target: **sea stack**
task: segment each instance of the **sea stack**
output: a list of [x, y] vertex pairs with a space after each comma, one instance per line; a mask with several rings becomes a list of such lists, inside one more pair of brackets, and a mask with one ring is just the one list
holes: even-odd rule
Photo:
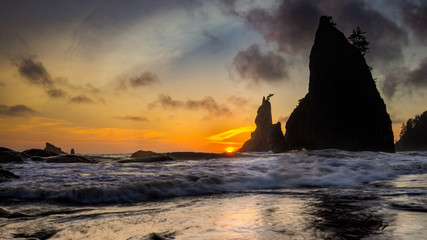
[[270, 98], [274, 94], [270, 94], [267, 98], [263, 97], [261, 106], [257, 109], [257, 115], [255, 121], [256, 127], [255, 131], [251, 133], [251, 139], [245, 142], [239, 150], [241, 152], [266, 152], [264, 151], [282, 152], [286, 151], [285, 147], [286, 147], [285, 141], [281, 127], [281, 123], [272, 124], [271, 105]]
[[58, 154], [65, 154], [67, 153], [63, 152], [61, 148], [54, 146], [54, 145], [47, 142], [46, 143], [46, 148], [45, 146], [44, 151], [48, 151], [51, 152]]
[[377, 89], [369, 68], [361, 51], [349, 43], [345, 35], [336, 28], [330, 17], [321, 16], [316, 34], [314, 44], [311, 50], [309, 67], [310, 71], [309, 91], [292, 113], [287, 121], [285, 138], [289, 149], [321, 149], [334, 148], [353, 151], [375, 151], [394, 152], [394, 142], [390, 117], [386, 110], [386, 106]]

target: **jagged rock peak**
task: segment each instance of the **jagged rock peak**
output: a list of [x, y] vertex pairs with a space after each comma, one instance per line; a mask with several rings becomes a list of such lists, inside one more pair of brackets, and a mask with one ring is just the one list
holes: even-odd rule
[[50, 143], [46, 142], [46, 147], [42, 150], [47, 151], [59, 154], [67, 154], [60, 149], [62, 148], [57, 147]]
[[309, 91], [290, 116], [286, 126], [286, 132], [285, 139], [290, 149], [316, 149], [335, 148], [347, 150], [360, 151], [364, 150], [394, 152], [393, 133], [391, 127], [391, 121], [386, 109], [384, 102], [377, 89], [369, 68], [360, 50], [350, 44], [344, 34], [336, 28], [329, 17], [321, 16], [313, 45], [311, 50], [309, 67], [310, 71]]
[[257, 115], [255, 121], [256, 127], [255, 131], [251, 133], [251, 139], [245, 142], [239, 150], [241, 152], [263, 152], [268, 151], [279, 152], [283, 152], [285, 144], [280, 122], [272, 125], [272, 119], [270, 98], [274, 95], [271, 94], [266, 97], [263, 97], [261, 106], [257, 109]]

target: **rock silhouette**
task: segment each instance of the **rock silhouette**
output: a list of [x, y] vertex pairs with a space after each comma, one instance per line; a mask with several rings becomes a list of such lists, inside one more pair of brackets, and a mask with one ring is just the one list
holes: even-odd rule
[[271, 105], [269, 98], [273, 95], [269, 95], [267, 98], [263, 97], [262, 104], [258, 109], [256, 119], [255, 118], [256, 127], [255, 131], [251, 133], [251, 139], [245, 142], [238, 152], [263, 152], [265, 151], [282, 152], [286, 150], [286, 146], [284, 137], [281, 128], [280, 122], [275, 123], [277, 124], [272, 124]]
[[286, 126], [286, 135], [287, 149], [319, 149], [334, 148], [353, 151], [377, 151], [394, 152], [393, 134], [389, 115], [386, 110], [386, 106], [377, 89], [369, 68], [360, 50], [350, 44], [344, 34], [337, 29], [328, 17], [321, 16], [316, 34], [314, 44], [311, 50], [309, 67], [310, 71], [309, 91], [289, 117]]
[[426, 111], [420, 115], [417, 115], [414, 119], [410, 118], [406, 123], [402, 125], [402, 129], [400, 134], [400, 138], [396, 145], [396, 150], [401, 151], [427, 151], [427, 111]]
[[24, 158], [29, 156], [22, 154], [11, 149], [3, 147], [0, 147], [0, 163], [10, 163], [8, 162], [22, 163]]
[[61, 148], [54, 146], [54, 145], [47, 142], [46, 143], [46, 148], [45, 146], [44, 150], [47, 151], [59, 154], [67, 154], [61, 150]]
[[9, 171], [4, 169], [0, 166], [0, 182], [2, 182], [12, 179], [19, 179], [20, 177]]

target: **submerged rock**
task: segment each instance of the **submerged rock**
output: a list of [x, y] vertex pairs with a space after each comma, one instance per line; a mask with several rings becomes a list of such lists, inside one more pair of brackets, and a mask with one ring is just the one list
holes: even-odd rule
[[23, 158], [27, 156], [8, 148], [2, 147], [0, 147], [0, 163], [6, 163], [10, 162], [21, 163], [23, 162]]
[[311, 50], [309, 67], [310, 71], [309, 91], [292, 113], [287, 121], [285, 137], [288, 149], [319, 149], [334, 148], [353, 151], [377, 151], [394, 152], [393, 134], [390, 117], [386, 110], [386, 106], [377, 89], [369, 68], [360, 50], [350, 44], [344, 34], [337, 29], [328, 17], [322, 16], [320, 20], [313, 46]]
[[0, 166], [0, 182], [2, 182], [12, 179], [19, 179], [20, 177], [9, 171], [4, 169]]
[[40, 149], [29, 149], [22, 152], [23, 153], [31, 157], [46, 157], [55, 156], [59, 155], [59, 154], [52, 152]]
[[420, 115], [415, 116], [415, 118], [410, 118], [407, 122], [402, 125], [402, 127], [399, 140], [396, 144], [396, 150], [401, 151], [427, 151], [427, 111], [426, 111]]
[[238, 152], [266, 152], [264, 151], [282, 152], [286, 150], [286, 146], [280, 122], [275, 123], [277, 124], [272, 124], [271, 105], [269, 99], [272, 95], [266, 97], [268, 98], [263, 97], [262, 104], [258, 109], [256, 119], [255, 118], [256, 127], [255, 131], [251, 133], [251, 139], [245, 142]]
[[61, 148], [54, 146], [54, 145], [47, 142], [46, 143], [46, 148], [45, 146], [44, 151], [47, 151], [59, 154], [67, 154], [61, 150]]

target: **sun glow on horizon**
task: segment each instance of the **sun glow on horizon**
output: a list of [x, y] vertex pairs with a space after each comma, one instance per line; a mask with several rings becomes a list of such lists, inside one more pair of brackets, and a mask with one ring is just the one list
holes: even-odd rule
[[226, 147], [225, 149], [227, 153], [231, 153], [235, 152], [236, 148], [237, 147], [228, 146], [230, 147]]

